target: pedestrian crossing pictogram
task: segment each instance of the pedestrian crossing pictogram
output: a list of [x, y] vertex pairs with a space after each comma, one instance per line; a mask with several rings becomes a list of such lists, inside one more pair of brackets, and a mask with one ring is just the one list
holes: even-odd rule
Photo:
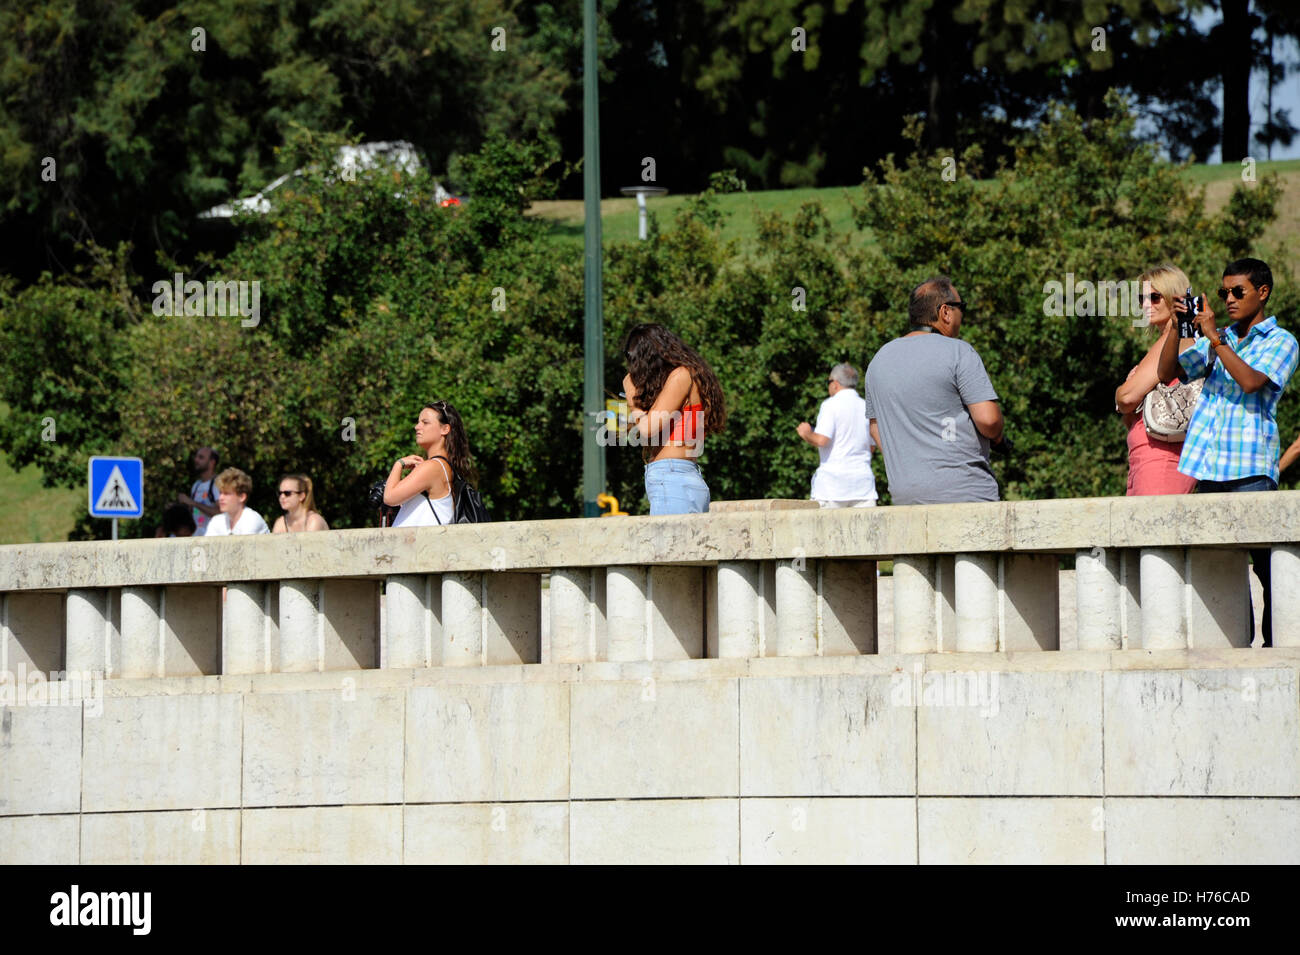
[[112, 471], [95, 505], [96, 510], [122, 512], [128, 512], [138, 510], [135, 500], [126, 484], [120, 468], [115, 466]]
[[141, 458], [94, 456], [89, 461], [89, 510], [92, 517], [129, 518], [139, 518], [143, 512], [143, 470]]

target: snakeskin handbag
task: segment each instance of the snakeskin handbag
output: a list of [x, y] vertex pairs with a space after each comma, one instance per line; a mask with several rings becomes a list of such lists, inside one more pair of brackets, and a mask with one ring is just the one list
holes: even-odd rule
[[1193, 411], [1202, 391], [1205, 378], [1198, 378], [1191, 381], [1179, 383], [1173, 386], [1160, 383], [1143, 398], [1142, 415], [1145, 429], [1150, 437], [1167, 442], [1176, 443], [1184, 441]]

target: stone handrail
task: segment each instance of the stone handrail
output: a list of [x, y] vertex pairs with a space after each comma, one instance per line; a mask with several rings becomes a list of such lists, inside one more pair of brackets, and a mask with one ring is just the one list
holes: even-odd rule
[[[1086, 499], [832, 510], [760, 506], [690, 516], [515, 522], [409, 529], [366, 529], [266, 536], [0, 546], [0, 670], [79, 671], [133, 677], [549, 662], [855, 654], [895, 652], [1056, 650], [1060, 648], [1057, 594], [1060, 555], [1074, 555], [1079, 649], [1244, 647], [1249, 644], [1246, 549], [1271, 550], [1275, 646], [1300, 646], [1300, 492]], [[877, 563], [892, 559], [893, 641], [887, 649], [877, 640]]]

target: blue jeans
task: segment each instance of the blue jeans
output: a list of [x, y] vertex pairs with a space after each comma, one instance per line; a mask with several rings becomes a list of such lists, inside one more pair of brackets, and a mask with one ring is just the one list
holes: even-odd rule
[[[1261, 627], [1263, 647], [1272, 647], [1271, 612], [1271, 551], [1268, 547], [1250, 550], [1254, 571], [1261, 583], [1263, 592], [1263, 607]], [[1199, 481], [1195, 493], [1218, 493], [1272, 491], [1277, 490], [1277, 483], [1266, 475], [1254, 475], [1248, 477], [1227, 481]], [[1251, 604], [1251, 632], [1253, 637], [1254, 618], [1253, 603], [1248, 593], [1248, 600]]]
[[1219, 493], [1265, 491], [1272, 491], [1277, 489], [1277, 484], [1273, 479], [1265, 475], [1255, 475], [1228, 481], [1201, 481], [1197, 484], [1196, 493]]
[[708, 512], [710, 499], [709, 489], [703, 478], [698, 464], [682, 459], [669, 458], [648, 463], [645, 470], [645, 485], [651, 516], [658, 515]]

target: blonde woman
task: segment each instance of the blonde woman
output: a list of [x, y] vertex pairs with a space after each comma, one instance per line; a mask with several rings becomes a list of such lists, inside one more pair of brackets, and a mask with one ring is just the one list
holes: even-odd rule
[[316, 509], [311, 478], [304, 474], [286, 474], [280, 478], [278, 496], [279, 504], [285, 513], [276, 520], [271, 532], [276, 533], [329, 530], [329, 525]]
[[[1153, 438], [1146, 432], [1141, 411], [1144, 398], [1159, 384], [1158, 366], [1161, 349], [1169, 336], [1178, 334], [1178, 322], [1174, 307], [1175, 301], [1182, 298], [1190, 284], [1186, 274], [1176, 266], [1167, 263], [1142, 273], [1140, 302], [1149, 325], [1158, 330], [1157, 339], [1115, 392], [1116, 409], [1123, 414], [1127, 433], [1129, 468], [1127, 496], [1190, 493], [1197, 481], [1177, 471], [1182, 444]], [[1178, 348], [1180, 353], [1193, 345], [1195, 339], [1185, 338], [1179, 341]], [[1165, 384], [1175, 385], [1175, 379]]]

